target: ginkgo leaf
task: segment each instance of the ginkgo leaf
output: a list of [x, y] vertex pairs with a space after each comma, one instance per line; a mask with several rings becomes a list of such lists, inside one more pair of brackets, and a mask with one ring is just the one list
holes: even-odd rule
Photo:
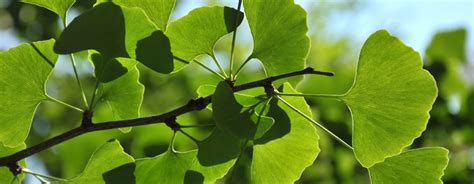
[[[9, 169], [8, 167], [0, 167], [0, 183], [13, 184], [20, 184], [24, 177], [24, 174], [21, 174], [15, 177]], [[24, 143], [18, 146], [14, 147], [13, 148], [4, 146], [0, 143], [0, 157], [7, 156], [23, 149], [27, 147], [26, 146]], [[25, 160], [21, 160], [23, 161], [20, 161], [20, 165], [23, 167], [26, 167], [26, 163]]]
[[258, 115], [254, 113], [251, 117], [251, 119], [253, 122], [257, 124], [257, 129], [256, 127], [255, 133], [252, 139], [258, 139], [262, 137], [273, 125], [275, 121], [273, 118], [262, 115]]
[[54, 48], [57, 53], [62, 54], [68, 54], [84, 50], [97, 50], [103, 56], [104, 60], [108, 60], [120, 57], [129, 57], [137, 60], [146, 66], [158, 72], [165, 73], [171, 72], [173, 67], [171, 50], [169, 41], [162, 31], [159, 31], [140, 8], [129, 8], [120, 6], [110, 2], [101, 3], [91, 9], [86, 11], [71, 22], [61, 34]]
[[232, 88], [224, 81], [223, 81], [218, 84], [216, 89], [212, 98], [213, 119], [216, 121], [216, 125], [221, 129], [240, 138], [253, 139], [255, 135], [258, 125], [252, 121], [251, 117], [254, 113], [253, 109], [245, 108], [237, 102], [233, 94]]
[[351, 89], [341, 97], [351, 110], [353, 122], [353, 131], [352, 142], [356, 157], [363, 166], [368, 168], [374, 164], [382, 161], [387, 157], [399, 154], [401, 150], [412, 143], [415, 138], [419, 137], [426, 127], [429, 117], [429, 112], [437, 95], [436, 83], [430, 73], [422, 69], [422, 61], [419, 54], [411, 48], [405, 45], [397, 38], [390, 35], [385, 29], [374, 33], [366, 41], [361, 51], [355, 80]]
[[243, 144], [243, 140], [231, 134], [226, 133], [225, 131], [220, 129], [219, 127], [215, 127], [212, 133], [204, 140], [198, 143], [198, 155], [197, 155], [199, 163], [204, 166], [210, 166], [230, 162], [234, 163], [240, 153]]
[[65, 22], [66, 18], [67, 12], [69, 9], [75, 2], [75, 0], [20, 0], [23, 2], [36, 5], [50, 10], [54, 12], [61, 17], [62, 21]]
[[115, 169], [123, 165], [134, 162], [134, 160], [131, 156], [124, 152], [120, 144], [117, 140], [113, 140], [106, 143], [100, 147], [95, 151], [91, 157], [82, 173], [77, 177], [72, 179], [67, 183], [82, 184], [87, 184], [91, 183], [100, 184], [110, 183], [111, 182], [106, 182], [108, 178], [108, 174]]
[[[251, 58], [258, 58], [263, 64], [267, 75], [271, 76], [294, 71], [300, 70], [304, 68], [310, 45], [310, 40], [307, 34], [308, 30], [306, 19], [307, 14], [303, 8], [293, 2], [293, 0], [267, 0], [263, 1], [249, 0], [244, 0], [243, 3], [246, 17], [249, 23], [254, 42], [254, 46]], [[303, 78], [301, 77], [294, 77], [286, 80], [295, 85]]]
[[122, 76], [128, 72], [128, 71], [133, 70], [138, 62], [135, 60], [127, 58], [117, 58], [107, 59], [103, 58], [101, 54], [95, 51], [90, 51], [89, 54], [89, 60], [92, 61], [94, 68], [94, 72], [96, 79], [103, 83], [106, 83], [114, 80]]
[[407, 151], [395, 156], [387, 158], [384, 162], [378, 163], [369, 168], [371, 183], [376, 184], [396, 184], [400, 183], [413, 184], [441, 184], [443, 183], [441, 179], [448, 164], [448, 149], [437, 147], [430, 147], [428, 148], [421, 148]]
[[192, 61], [196, 57], [202, 54], [207, 54], [214, 57], [214, 46], [221, 37], [235, 30], [236, 17], [238, 18], [237, 23], [239, 26], [243, 18], [243, 13], [232, 8], [215, 6], [213, 7], [203, 7], [192, 10], [185, 16], [170, 23], [165, 33], [169, 37], [171, 44], [171, 49], [174, 56], [178, 61], [175, 64], [175, 70], [182, 68], [184, 64], [178, 60], [186, 61]]
[[[161, 30], [165, 31], [171, 14], [176, 2], [175, 1], [177, 0], [113, 0], [113, 2], [119, 5], [132, 8], [132, 7], [136, 7], [141, 8], [157, 27]], [[97, 3], [101, 3], [106, 2], [109, 0], [98, 0]]]
[[9, 147], [15, 147], [24, 142], [29, 132], [36, 107], [42, 100], [49, 99], [45, 92], [45, 83], [49, 76], [57, 60], [57, 56], [52, 49], [55, 40], [45, 41], [35, 42], [28, 44], [24, 44], [6, 51], [0, 53], [0, 115], [0, 127], [2, 127], [2, 131], [0, 131], [0, 142]]
[[215, 183], [216, 180], [223, 177], [231, 167], [233, 163], [229, 162], [210, 166], [204, 166], [199, 163], [196, 157], [197, 155], [197, 151], [179, 152], [168, 151], [154, 158], [138, 159], [136, 162], [136, 166], [135, 175], [137, 180], [137, 184], [157, 183], [164, 184], [195, 183]]
[[[143, 100], [144, 92], [144, 87], [139, 81], [139, 72], [137, 68], [133, 67], [127, 74], [109, 83], [102, 84], [99, 91], [100, 97], [97, 103], [97, 109], [94, 116], [94, 122], [98, 122], [118, 120], [131, 119], [139, 117], [140, 108]], [[126, 128], [125, 131], [128, 131], [132, 128]]]
[[74, 19], [64, 30], [55, 44], [54, 47], [55, 52], [61, 54], [69, 54], [80, 51], [92, 49], [99, 51], [106, 59], [118, 57], [127, 57], [129, 56], [126, 49], [125, 40], [126, 31], [125, 28], [125, 18], [121, 7], [112, 3], [102, 3], [95, 7], [86, 11]]
[[[254, 141], [253, 152], [253, 158], [251, 166], [251, 179], [252, 183], [293, 183], [299, 179], [305, 168], [309, 166], [313, 163], [320, 151], [318, 142], [319, 140], [315, 127], [301, 116], [283, 103], [275, 100], [270, 101], [270, 108], [267, 115], [275, 120], [274, 124], [262, 138]], [[312, 112], [304, 99], [297, 97], [281, 97], [304, 113], [310, 116]], [[283, 92], [290, 93], [297, 93], [288, 82], [283, 85]]]

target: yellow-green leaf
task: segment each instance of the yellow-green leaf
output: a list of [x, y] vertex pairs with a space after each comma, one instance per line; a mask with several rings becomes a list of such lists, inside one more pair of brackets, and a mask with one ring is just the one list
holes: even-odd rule
[[378, 163], [369, 168], [372, 184], [397, 184], [401, 183], [410, 184], [441, 184], [443, 183], [441, 179], [448, 164], [448, 150], [438, 147], [433, 147], [429, 148], [423, 148], [410, 150], [395, 156], [387, 158], [384, 162]]
[[42, 101], [48, 99], [45, 90], [45, 84], [57, 60], [57, 56], [52, 49], [55, 40], [35, 42], [28, 44], [22, 44], [19, 46], [0, 53], [0, 127], [2, 127], [2, 131], [0, 131], [0, 142], [9, 147], [15, 147], [24, 142], [29, 132], [32, 122], [33, 115], [38, 104]]
[[[310, 40], [307, 34], [308, 30], [306, 19], [307, 14], [303, 8], [292, 1], [294, 0], [244, 0], [243, 4], [248, 22], [251, 30], [254, 42], [254, 48], [251, 57], [257, 58], [263, 63], [266, 73], [270, 76], [300, 70], [304, 68], [310, 45]], [[295, 85], [302, 79], [302, 76], [285, 79]]]
[[386, 158], [400, 153], [402, 149], [412, 144], [413, 140], [421, 135], [425, 129], [429, 118], [429, 113], [437, 95], [436, 83], [430, 73], [423, 69], [420, 55], [397, 38], [391, 35], [385, 30], [374, 32], [366, 41], [361, 51], [355, 80], [352, 88], [340, 98], [347, 104], [351, 111], [353, 120], [353, 131], [352, 142], [356, 157], [363, 166], [368, 168], [376, 163], [381, 162]]

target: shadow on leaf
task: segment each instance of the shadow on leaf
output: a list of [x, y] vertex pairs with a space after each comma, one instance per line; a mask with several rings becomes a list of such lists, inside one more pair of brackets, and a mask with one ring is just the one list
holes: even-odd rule
[[128, 163], [107, 172], [102, 175], [104, 180], [107, 184], [135, 184], [135, 178], [134, 174], [135, 168], [136, 167], [135, 163]]

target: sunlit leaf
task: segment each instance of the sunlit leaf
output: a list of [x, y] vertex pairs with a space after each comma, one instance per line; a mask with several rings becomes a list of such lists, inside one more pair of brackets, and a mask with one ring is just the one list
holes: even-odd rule
[[153, 183], [168, 184], [189, 183], [215, 183], [216, 180], [223, 177], [232, 166], [232, 162], [209, 166], [204, 166], [199, 163], [196, 157], [198, 151], [180, 152], [176, 152], [168, 151], [158, 156], [153, 158], [140, 159], [135, 162], [137, 164], [135, 173], [137, 180], [137, 184], [144, 183], [142, 184]]
[[[254, 42], [254, 48], [251, 57], [259, 59], [263, 63], [267, 75], [275, 75], [300, 70], [304, 68], [310, 45], [310, 40], [307, 34], [308, 30], [306, 19], [307, 14], [303, 8], [298, 5], [294, 4], [293, 0], [267, 0], [263, 1], [249, 0], [244, 0], [243, 4], [245, 9], [246, 16], [251, 30]], [[294, 85], [302, 79], [302, 76], [286, 79]]]
[[32, 4], [43, 7], [50, 10], [54, 12], [61, 17], [61, 19], [65, 22], [68, 9], [75, 3], [75, 0], [20, 0], [23, 2]]
[[[102, 112], [105, 115], [104, 118], [95, 118], [93, 122], [120, 120], [138, 118], [144, 94], [144, 87], [139, 81], [139, 72], [137, 68], [133, 66], [132, 70], [122, 77], [109, 83], [102, 84], [99, 92], [100, 97], [97, 103], [99, 110], [95, 112], [95, 117], [99, 117]], [[130, 131], [130, 128], [125, 129]]]
[[[133, 7], [137, 7], [143, 10], [152, 22], [161, 30], [166, 30], [166, 28], [169, 18], [174, 7], [175, 3], [176, 0], [113, 0], [113, 2], [119, 5], [132, 8]], [[109, 0], [98, 0], [97, 3], [107, 2]]]
[[422, 69], [422, 61], [419, 54], [409, 47], [405, 45], [397, 38], [390, 35], [387, 31], [381, 30], [371, 35], [365, 43], [361, 51], [354, 85], [341, 99], [347, 104], [351, 111], [353, 119], [353, 146], [356, 157], [364, 167], [369, 167], [376, 163], [381, 162], [387, 157], [399, 154], [401, 150], [412, 143], [415, 138], [420, 136], [425, 129], [429, 118], [429, 112], [437, 95], [436, 83], [430, 73]]
[[[275, 120], [274, 124], [263, 137], [254, 142], [253, 153], [253, 158], [251, 168], [251, 177], [252, 183], [293, 183], [298, 180], [306, 167], [312, 165], [320, 150], [318, 145], [319, 137], [314, 126], [300, 115], [281, 102], [274, 100], [270, 102], [270, 108], [267, 116], [271, 117]], [[297, 97], [282, 97], [288, 102], [299, 109], [304, 113], [310, 116], [311, 110], [303, 98]], [[290, 84], [286, 83], [283, 87], [283, 92], [290, 93], [297, 93]]]
[[373, 184], [397, 184], [401, 182], [408, 184], [443, 184], [441, 178], [444, 174], [444, 170], [448, 164], [448, 150], [437, 147], [433, 147], [429, 148], [423, 148], [411, 150], [392, 157], [387, 158], [384, 162], [378, 163], [369, 168], [371, 180]]
[[152, 23], [141, 9], [122, 7], [109, 2], [99, 4], [91, 9], [86, 11], [71, 22], [62, 33], [54, 47], [56, 52], [62, 54], [68, 54], [84, 50], [97, 50], [102, 56], [104, 60], [109, 60], [120, 57], [129, 57], [137, 60], [146, 66], [158, 72], [165, 73], [171, 72], [173, 68], [172, 57], [170, 50], [170, 44], [168, 38], [164, 35], [162, 31], [157, 30], [156, 26]]
[[[170, 23], [165, 33], [169, 38], [171, 42], [171, 49], [173, 54], [178, 60], [191, 61], [199, 55], [206, 54], [214, 56], [214, 52], [213, 49], [216, 42], [223, 36], [233, 31], [235, 26], [236, 18], [238, 18], [237, 25], [239, 25], [243, 18], [243, 13], [240, 12], [232, 8], [215, 6], [213, 7], [203, 7], [195, 9], [190, 12], [185, 16]], [[183, 62], [177, 61], [175, 63], [175, 70], [176, 70], [184, 66]]]
[[24, 44], [6, 51], [0, 53], [0, 115], [0, 127], [2, 127], [2, 131], [0, 131], [0, 142], [9, 147], [15, 147], [24, 142], [29, 132], [35, 110], [38, 104], [43, 100], [48, 98], [45, 92], [45, 83], [51, 72], [57, 59], [57, 55], [52, 50], [54, 40], [35, 42], [28, 44]]
[[82, 173], [77, 177], [71, 180], [69, 183], [82, 184], [96, 183], [97, 184], [101, 183], [105, 184], [109, 178], [108, 173], [112, 173], [111, 171], [123, 165], [134, 162], [134, 159], [123, 151], [123, 149], [120, 144], [117, 140], [113, 140], [106, 143], [99, 148], [94, 152]]
[[[16, 177], [12, 174], [8, 167], [0, 167], [0, 183], [13, 184], [20, 184], [24, 177], [24, 174], [21, 174]], [[18, 146], [12, 148], [3, 146], [0, 142], [0, 157], [7, 156], [23, 149], [27, 147], [26, 146], [25, 144], [22, 144]], [[25, 160], [20, 161], [20, 163], [21, 166], [25, 168], [26, 164]]]

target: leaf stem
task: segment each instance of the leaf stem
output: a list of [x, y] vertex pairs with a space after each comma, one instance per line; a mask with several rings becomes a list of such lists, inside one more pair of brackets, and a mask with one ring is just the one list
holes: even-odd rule
[[234, 76], [233, 80], [236, 80], [238, 75], [242, 69], [252, 58], [252, 56], [249, 56], [240, 66], [235, 73]]
[[52, 176], [50, 176], [34, 172], [26, 168], [24, 168], [23, 167], [22, 172], [33, 175], [33, 176], [38, 177], [50, 179], [56, 181], [67, 182], [70, 180], [65, 179]]
[[89, 106], [87, 102], [87, 99], [85, 94], [84, 89], [80, 81], [80, 79], [75, 62], [74, 56], [73, 54], [69, 54], [72, 67], [73, 67], [74, 72], [77, 83], [81, 91], [81, 94], [84, 105], [87, 108], [85, 109], [89, 108]]
[[284, 96], [292, 96], [307, 97], [311, 97], [328, 98], [334, 98], [338, 99], [344, 96], [344, 95], [327, 94], [300, 94], [284, 93], [278, 93], [277, 91], [277, 95]]
[[196, 139], [189, 134], [180, 129], [177, 131], [179, 131], [185, 135], [187, 137], [197, 144], [199, 144], [200, 141]]
[[[81, 93], [82, 99], [86, 109], [90, 108], [89, 107], [86, 96], [84, 90], [80, 81], [80, 78], [77, 69], [73, 53], [69, 54], [70, 59], [71, 63], [75, 76], [77, 83], [81, 91]], [[67, 25], [67, 20], [65, 16], [62, 22], [63, 22], [64, 29], [65, 29]]]
[[[232, 74], [233, 68], [234, 57], [235, 43], [237, 31], [237, 24], [239, 19], [236, 15], [234, 25], [234, 30], [232, 38], [231, 49], [230, 59], [229, 70], [229, 74], [231, 81], [233, 78], [233, 72]], [[243, 0], [239, 0], [238, 5], [237, 11], [238, 10], [240, 12], [242, 1]], [[237, 15], [239, 15], [238, 12]]]
[[222, 80], [226, 80], [226, 77], [223, 76], [217, 72], [213, 70], [206, 65], [196, 60], [192, 60], [202, 67], [207, 70], [221, 78]]
[[60, 104], [72, 109], [80, 112], [84, 112], [84, 110], [74, 106], [62, 101], [48, 95], [46, 95], [47, 99], [47, 100]]
[[224, 77], [227, 79], [228, 77], [225, 71], [218, 61], [216, 57], [215, 58], [215, 54], [211, 54], [213, 55], [210, 55], [213, 60], [219, 69], [222, 74], [223, 72]]
[[174, 150], [174, 145], [176, 137], [176, 131], [173, 131], [173, 134], [169, 144], [168, 151], [176, 152], [175, 148]]
[[98, 89], [100, 82], [97, 78], [96, 81], [94, 89], [90, 103], [89, 110], [90, 111], [92, 111], [94, 107], [94, 101], [97, 95], [98, 91]]
[[354, 149], [347, 143], [340, 138], [328, 129], [326, 128], [322, 125], [317, 122], [305, 114], [298, 109], [282, 98], [280, 96], [276, 95], [276, 97], [286, 105], [299, 114], [306, 119], [319, 127], [325, 131], [331, 136], [346, 147], [352, 150]]

